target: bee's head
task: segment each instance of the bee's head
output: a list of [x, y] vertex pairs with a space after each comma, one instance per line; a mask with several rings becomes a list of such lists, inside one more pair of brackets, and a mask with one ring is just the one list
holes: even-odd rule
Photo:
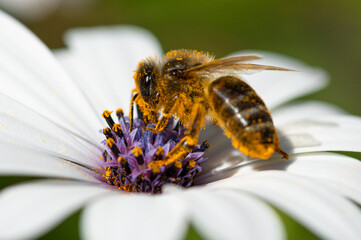
[[155, 108], [157, 105], [159, 101], [159, 95], [160, 95], [159, 91], [157, 87], [157, 81], [159, 81], [159, 68], [155, 62], [147, 60], [146, 60], [139, 63], [136, 72], [134, 76], [136, 87], [140, 95], [146, 103]]

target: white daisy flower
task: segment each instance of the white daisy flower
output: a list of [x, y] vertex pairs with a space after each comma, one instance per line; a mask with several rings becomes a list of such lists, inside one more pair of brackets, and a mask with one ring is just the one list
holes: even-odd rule
[[57, 11], [60, 10], [75, 11], [81, 11], [88, 6], [91, 6], [97, 0], [75, 0], [77, 1], [69, 0], [0, 0], [0, 8], [12, 14], [20, 19], [25, 20], [29, 22], [38, 22], [43, 20], [49, 17]]
[[262, 97], [272, 111], [275, 124], [279, 132], [282, 149], [290, 154], [290, 160], [286, 161], [276, 156], [266, 161], [245, 159], [240, 153], [228, 147], [217, 130], [210, 128], [204, 132], [211, 143], [208, 153], [209, 159], [194, 186], [187, 188], [166, 185], [162, 194], [146, 194], [121, 191], [102, 181], [94, 169], [99, 166], [99, 157], [103, 155], [102, 137], [98, 130], [106, 125], [100, 114], [106, 109], [129, 108], [130, 91], [133, 87], [132, 75], [138, 61], [148, 56], [162, 54], [159, 44], [150, 33], [136, 27], [105, 27], [70, 31], [65, 37], [68, 50], [52, 53], [31, 33], [16, 21], [5, 14], [0, 12], [0, 139], [0, 175], [40, 176], [50, 178], [9, 186], [0, 192], [0, 239], [27, 239], [39, 237], [82, 208], [81, 223], [81, 236], [85, 239], [183, 239], [191, 222], [202, 236], [208, 239], [283, 239], [287, 237], [281, 220], [270, 204], [286, 213], [319, 237], [327, 239], [361, 239], [361, 212], [357, 205], [361, 203], [361, 165], [358, 160], [342, 155], [324, 151], [361, 151], [361, 119], [347, 114], [335, 107], [319, 102], [284, 103], [290, 100], [319, 89], [326, 84], [327, 76], [322, 70], [308, 66], [284, 56], [263, 52], [264, 59], [260, 63], [297, 69], [301, 72], [264, 72], [246, 77], [248, 81]]

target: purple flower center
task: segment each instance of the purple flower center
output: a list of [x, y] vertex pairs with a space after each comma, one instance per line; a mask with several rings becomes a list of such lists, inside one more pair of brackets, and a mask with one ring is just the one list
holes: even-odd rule
[[207, 142], [198, 145], [184, 158], [172, 164], [153, 168], [151, 163], [155, 161], [161, 161], [165, 159], [168, 153], [184, 136], [186, 129], [182, 126], [178, 124], [172, 119], [168, 122], [166, 127], [163, 131], [156, 133], [148, 130], [144, 131], [145, 127], [154, 128], [154, 124], [147, 125], [140, 119], [134, 119], [134, 126], [130, 133], [130, 121], [128, 117], [124, 117], [122, 109], [117, 109], [118, 125], [114, 122], [109, 111], [104, 111], [103, 115], [109, 126], [101, 131], [107, 138], [101, 142], [104, 146], [103, 156], [101, 156], [102, 162], [99, 167], [101, 173], [100, 180], [109, 184], [121, 190], [133, 192], [160, 193], [163, 185], [167, 183], [172, 183], [180, 186], [187, 187], [192, 185], [196, 176], [202, 169], [199, 164], [207, 160], [203, 155], [208, 146]]

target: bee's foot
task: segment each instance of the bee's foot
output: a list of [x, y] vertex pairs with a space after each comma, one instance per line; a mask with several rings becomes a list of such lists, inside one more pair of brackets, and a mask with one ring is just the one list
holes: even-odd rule
[[282, 159], [284, 159], [288, 160], [289, 159], [289, 155], [285, 152], [280, 149], [278, 149], [277, 152], [282, 155]]

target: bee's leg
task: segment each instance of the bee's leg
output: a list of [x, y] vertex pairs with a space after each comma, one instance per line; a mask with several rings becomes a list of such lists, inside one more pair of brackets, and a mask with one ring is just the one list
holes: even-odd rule
[[173, 101], [169, 102], [164, 108], [162, 112], [162, 116], [160, 120], [157, 123], [155, 128], [145, 128], [145, 130], [149, 130], [156, 133], [162, 131], [166, 126], [169, 120], [172, 116], [178, 106], [178, 98], [174, 98]]
[[144, 118], [144, 114], [140, 108], [140, 106], [136, 103], [138, 102], [135, 103], [136, 107], [137, 115], [138, 119], [140, 119], [144, 121], [145, 122], [146, 122]]
[[282, 155], [283, 156], [282, 159], [284, 159], [288, 160], [289, 159], [289, 155], [280, 148], [278, 148], [277, 150], [276, 148], [276, 152]]
[[204, 125], [204, 120], [206, 112], [205, 105], [201, 102], [195, 104], [194, 109], [191, 116], [189, 128], [186, 133], [186, 134], [181, 140], [167, 155], [162, 165], [168, 165], [180, 160], [184, 159], [192, 150], [196, 146], [198, 142], [198, 138], [200, 130]]
[[134, 103], [135, 103], [138, 96], [138, 93], [136, 93], [131, 97], [130, 108], [129, 114], [130, 122], [130, 127], [129, 132], [131, 132], [133, 128], [134, 111]]

